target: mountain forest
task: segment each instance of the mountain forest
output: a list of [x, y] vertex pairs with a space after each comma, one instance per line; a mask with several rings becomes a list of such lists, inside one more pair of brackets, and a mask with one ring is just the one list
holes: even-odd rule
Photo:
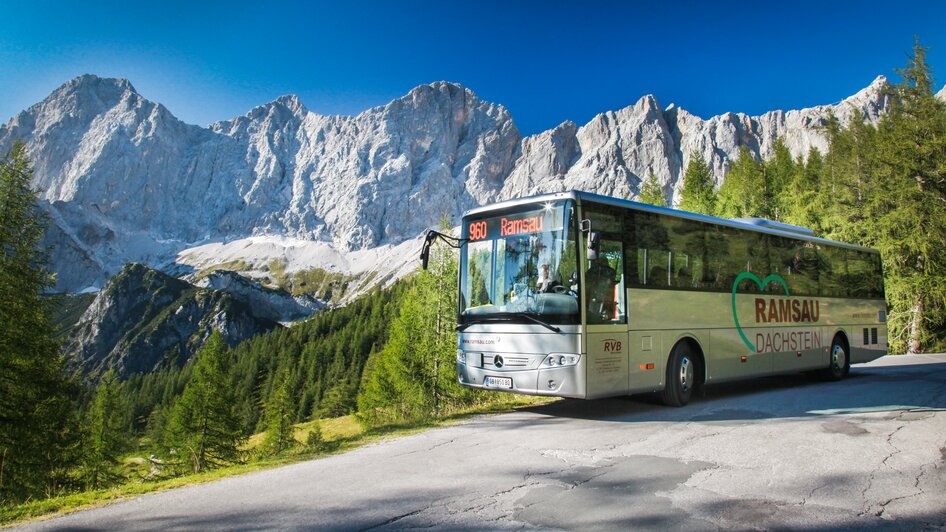
[[[429, 267], [381, 289], [377, 287], [343, 307], [328, 309], [290, 327], [270, 326], [248, 340], [236, 342], [212, 327], [197, 330], [202, 342], [186, 360], [147, 371], [118, 372], [109, 368], [91, 378], [76, 370], [53, 317], [68, 311], [59, 298], [45, 297], [55, 282], [40, 244], [48, 222], [38, 207], [29, 158], [20, 143], [0, 163], [0, 307], [0, 429], [0, 506], [192, 473], [294, 453], [317, 453], [329, 450], [319, 428], [327, 420], [351, 415], [366, 429], [406, 426], [446, 417], [503, 398], [459, 387], [455, 377], [457, 258], [448, 246], [434, 247]], [[794, 158], [782, 142], [769, 160], [758, 160], [744, 147], [719, 188], [707, 163], [698, 156], [691, 157], [675, 208], [725, 217], [757, 216], [812, 228], [820, 236], [879, 249], [883, 259], [892, 354], [946, 349], [946, 200], [946, 105], [936, 97], [924, 47], [917, 44], [898, 85], [888, 87], [892, 108], [874, 127], [856, 115], [845, 123], [835, 119], [825, 127], [830, 148]], [[664, 191], [652, 177], [644, 182], [638, 201], [666, 205]], [[144, 457], [150, 473], [131, 473], [123, 465], [129, 456]], [[293, 427], [304, 422], [310, 428], [301, 439]], [[440, 226], [447, 231], [456, 220], [443, 219]]]

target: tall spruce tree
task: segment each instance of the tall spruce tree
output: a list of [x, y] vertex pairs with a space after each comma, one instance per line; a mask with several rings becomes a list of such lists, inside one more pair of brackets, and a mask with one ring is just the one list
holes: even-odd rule
[[765, 173], [766, 200], [769, 205], [768, 212], [772, 219], [780, 220], [782, 216], [780, 205], [783, 191], [790, 183], [795, 171], [795, 164], [790, 152], [781, 137], [774, 141], [773, 148], [774, 154], [772, 158], [764, 162], [762, 166]]
[[775, 204], [768, 178], [763, 165], [756, 160], [746, 146], [741, 146], [737, 160], [733, 162], [719, 191], [718, 214], [723, 217], [731, 218], [748, 217], [761, 217], [771, 219], [775, 217]]
[[276, 455], [292, 447], [296, 443], [293, 436], [294, 428], [294, 403], [292, 391], [292, 381], [291, 374], [285, 370], [278, 382], [275, 391], [271, 393], [269, 399], [264, 406], [264, 422], [266, 426], [262, 449], [265, 454]]
[[683, 183], [680, 193], [680, 202], [676, 207], [686, 211], [709, 215], [716, 214], [717, 194], [715, 186], [715, 180], [709, 167], [698, 152], [690, 153], [690, 159], [683, 177]]
[[18, 143], [0, 163], [0, 324], [0, 415], [0, 503], [48, 493], [60, 482], [56, 478], [75, 433], [72, 402], [68, 396], [68, 384], [62, 373], [63, 362], [57, 342], [53, 338], [41, 292], [51, 287], [52, 277], [45, 268], [45, 255], [39, 248], [47, 222], [36, 204], [36, 193], [30, 186], [32, 172], [24, 145]]
[[788, 184], [783, 188], [779, 197], [780, 220], [792, 224], [810, 228], [818, 234], [823, 234], [823, 218], [825, 214], [825, 207], [822, 200], [827, 196], [822, 188], [823, 158], [817, 148], [811, 148], [806, 161], [799, 158], [796, 162]]
[[884, 260], [887, 298], [892, 308], [889, 317], [891, 326], [895, 331], [891, 344], [911, 352], [921, 352], [930, 341], [930, 329], [943, 326], [944, 302], [946, 298], [946, 257], [942, 252], [946, 247], [946, 112], [943, 103], [935, 97], [933, 79], [926, 61], [926, 49], [917, 42], [906, 68], [899, 71], [904, 80], [893, 89], [895, 97], [890, 114], [879, 124], [877, 146], [879, 163], [876, 169], [879, 188], [870, 200], [868, 217], [874, 244], [881, 252]]
[[112, 483], [120, 478], [117, 471], [122, 453], [128, 450], [130, 444], [131, 422], [128, 406], [121, 394], [114, 370], [109, 370], [102, 378], [96, 389], [92, 402], [86, 414], [83, 430], [82, 463], [82, 477], [87, 488], [98, 488]]
[[244, 440], [241, 424], [234, 407], [235, 403], [227, 371], [228, 365], [228, 350], [220, 333], [215, 330], [196, 354], [191, 380], [186, 385], [181, 396], [174, 405], [167, 426], [165, 442], [169, 454], [173, 454], [184, 468], [196, 472], [237, 462], [241, 459], [240, 447]]
[[875, 171], [877, 162], [876, 129], [865, 123], [864, 114], [854, 109], [845, 127], [832, 117], [827, 126], [828, 148], [819, 177], [818, 193], [806, 198], [808, 211], [817, 211], [824, 235], [837, 240], [848, 242], [869, 243], [872, 239], [870, 222], [867, 218], [871, 198], [881, 193], [877, 188], [879, 183]]
[[[370, 360], [365, 371], [362, 391], [358, 399], [359, 418], [369, 425], [381, 425], [436, 417], [472, 399], [473, 394], [457, 385], [455, 375], [457, 263], [453, 250], [438, 242], [432, 248], [429, 270], [420, 272], [414, 284], [402, 300], [397, 317], [391, 325], [390, 336], [382, 351]], [[451, 229], [446, 216], [441, 222], [441, 230], [445, 232]]]
[[639, 202], [657, 206], [666, 207], [668, 203], [664, 194], [664, 191], [653, 172], [649, 172], [646, 179], [641, 183], [640, 190], [637, 200]]

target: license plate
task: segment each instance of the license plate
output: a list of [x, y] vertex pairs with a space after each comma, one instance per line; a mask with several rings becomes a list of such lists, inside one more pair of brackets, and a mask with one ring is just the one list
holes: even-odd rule
[[496, 387], [507, 388], [511, 389], [513, 386], [513, 382], [511, 378], [503, 377], [487, 376], [484, 380], [484, 385], [490, 387]]

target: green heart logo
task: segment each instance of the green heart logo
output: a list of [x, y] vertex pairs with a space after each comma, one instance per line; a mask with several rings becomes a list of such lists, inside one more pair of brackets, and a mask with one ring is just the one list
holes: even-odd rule
[[776, 274], [770, 274], [764, 280], [760, 280], [758, 276], [746, 270], [738, 275], [732, 285], [732, 295], [731, 299], [732, 309], [735, 324], [741, 338], [749, 350], [754, 352], [755, 348], [744, 333], [739, 321], [736, 306], [736, 300], [737, 288], [740, 282], [745, 279], [750, 279], [754, 281], [761, 291], [772, 281], [778, 282], [784, 288], [786, 296], [790, 296], [789, 290], [785, 281], [782, 277]]

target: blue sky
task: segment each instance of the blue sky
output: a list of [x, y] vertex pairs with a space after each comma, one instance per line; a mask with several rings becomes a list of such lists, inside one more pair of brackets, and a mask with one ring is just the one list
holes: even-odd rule
[[904, 66], [916, 34], [926, 46], [939, 86], [946, 81], [946, 2], [673, 2], [483, 2], [213, 2], [61, 2], [0, 0], [0, 87], [0, 121], [4, 122], [79, 73], [128, 78], [143, 96], [164, 104], [183, 121], [203, 125], [242, 114], [287, 92], [298, 94], [308, 109], [325, 114], [353, 114], [403, 95], [416, 85], [441, 80], [460, 82], [484, 99], [506, 105], [523, 134], [537, 133], [569, 119], [582, 125], [599, 112], [621, 108], [652, 92], [664, 106], [674, 103], [704, 117], [729, 111], [757, 114], [776, 108], [788, 109], [835, 102], [868, 85], [878, 75], [895, 76], [894, 69]]

